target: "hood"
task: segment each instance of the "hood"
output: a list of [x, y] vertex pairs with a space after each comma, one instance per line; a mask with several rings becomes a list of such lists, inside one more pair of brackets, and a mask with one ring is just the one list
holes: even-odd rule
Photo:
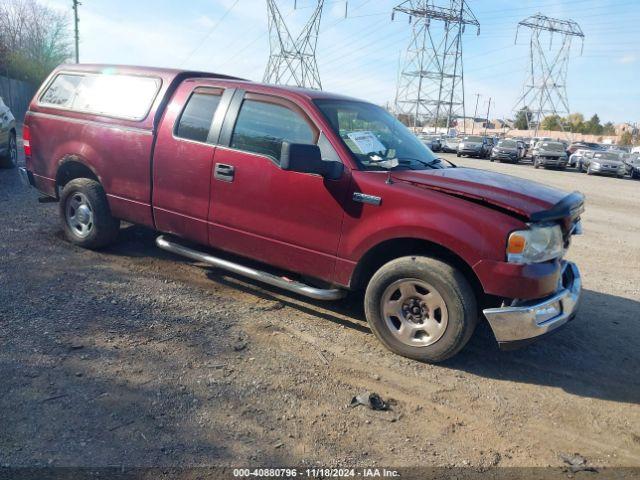
[[622, 160], [616, 159], [614, 159], [594, 158], [592, 158], [591, 161], [596, 163], [614, 165], [620, 165], [625, 163]]
[[495, 149], [502, 152], [503, 151], [509, 153], [515, 153], [519, 150], [518, 149], [517, 147], [507, 147], [497, 146], [493, 148]]
[[507, 175], [469, 168], [450, 168], [446, 169], [392, 172], [392, 179], [412, 184], [418, 187], [429, 189], [487, 204], [502, 210], [505, 210], [529, 220], [535, 214], [550, 210], [568, 195], [563, 191], [534, 182]]

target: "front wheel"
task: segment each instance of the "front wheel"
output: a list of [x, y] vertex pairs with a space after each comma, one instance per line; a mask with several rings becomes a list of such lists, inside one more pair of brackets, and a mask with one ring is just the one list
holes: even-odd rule
[[540, 165], [539, 166], [538, 159], [535, 157], [533, 157], [533, 165], [535, 169], [538, 169]]
[[18, 161], [18, 154], [17, 141], [15, 132], [11, 132], [9, 135], [9, 140], [6, 153], [4, 157], [0, 157], [0, 168], [16, 168]]
[[64, 231], [67, 238], [72, 243], [87, 249], [98, 249], [106, 246], [113, 242], [117, 236], [119, 230], [120, 222], [111, 215], [110, 208], [102, 185], [96, 181], [84, 178], [71, 180], [64, 188], [60, 200], [60, 212]]
[[450, 265], [434, 258], [416, 256], [399, 258], [384, 265], [374, 274], [366, 290], [364, 302], [367, 321], [377, 338], [389, 349], [399, 355], [418, 360], [430, 362], [440, 362], [453, 356], [465, 346], [474, 331], [478, 318], [477, 302], [473, 290], [462, 273]]
[[462, 156], [460, 155], [462, 154], [458, 153], [456, 155], [458, 158]]

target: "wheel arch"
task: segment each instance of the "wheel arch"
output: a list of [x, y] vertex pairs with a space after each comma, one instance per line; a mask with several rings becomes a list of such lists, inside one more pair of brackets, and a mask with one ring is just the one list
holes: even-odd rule
[[351, 277], [350, 286], [353, 290], [360, 290], [364, 289], [375, 272], [385, 264], [394, 259], [405, 256], [422, 255], [433, 257], [446, 262], [459, 270], [465, 277], [471, 286], [480, 305], [484, 294], [484, 290], [480, 281], [473, 269], [466, 261], [452, 250], [437, 243], [425, 239], [404, 237], [385, 240], [370, 248], [361, 258], [358, 262]]
[[61, 191], [68, 182], [78, 178], [88, 178], [96, 181], [102, 183], [98, 174], [78, 156], [74, 155], [67, 155], [59, 163], [56, 173], [55, 183], [56, 187], [56, 196], [59, 200]]

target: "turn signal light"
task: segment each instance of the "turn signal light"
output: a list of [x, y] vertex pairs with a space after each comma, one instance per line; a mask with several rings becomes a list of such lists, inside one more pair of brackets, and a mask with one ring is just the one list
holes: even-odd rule
[[514, 233], [509, 236], [507, 251], [508, 254], [521, 254], [524, 252], [526, 245], [526, 239], [524, 236], [517, 233]]

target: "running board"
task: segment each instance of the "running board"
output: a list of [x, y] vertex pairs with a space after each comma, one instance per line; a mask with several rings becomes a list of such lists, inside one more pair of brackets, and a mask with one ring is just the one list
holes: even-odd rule
[[156, 240], [157, 246], [162, 249], [197, 261], [201, 261], [213, 266], [292, 292], [318, 300], [324, 300], [328, 301], [341, 299], [345, 296], [346, 292], [340, 289], [321, 289], [309, 286], [300, 282], [290, 280], [268, 273], [215, 257], [209, 254], [192, 249], [167, 239], [163, 236], [159, 236]]

